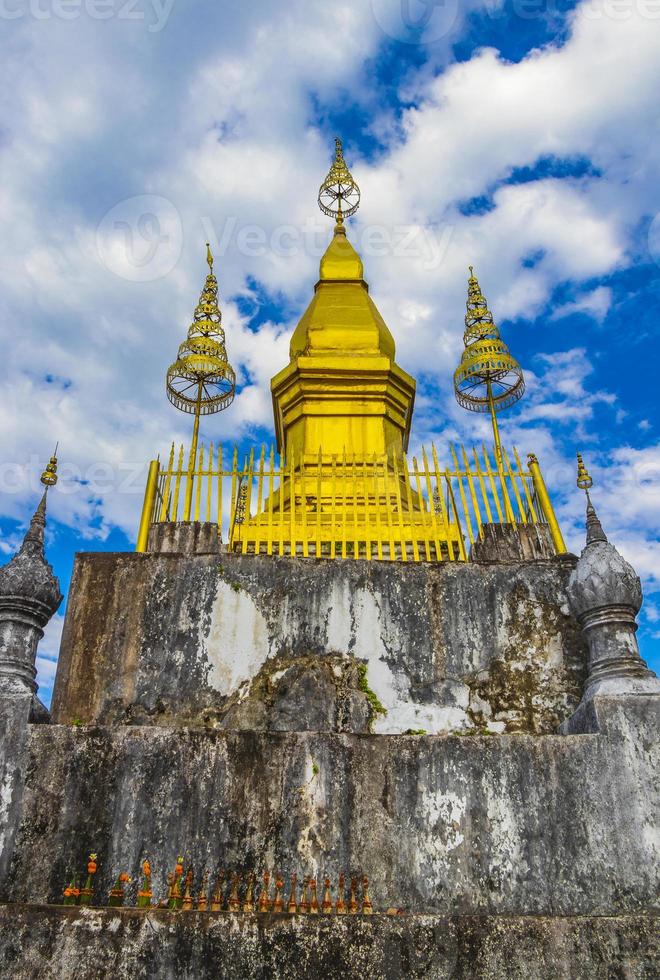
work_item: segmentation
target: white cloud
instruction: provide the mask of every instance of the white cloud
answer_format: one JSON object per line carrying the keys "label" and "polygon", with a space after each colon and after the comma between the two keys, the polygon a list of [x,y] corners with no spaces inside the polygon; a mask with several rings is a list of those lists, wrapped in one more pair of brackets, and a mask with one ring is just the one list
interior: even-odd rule
{"label": "white cloud", "polygon": [[607,287],[601,286],[580,296],[575,300],[556,307],[552,314],[551,319],[559,319],[577,313],[583,313],[591,317],[599,323],[603,323],[609,311],[612,301],[612,290]]}
{"label": "white cloud", "polygon": [[36,662],[38,691],[39,696],[48,706],[50,703],[57,665],[57,661],[64,622],[64,613],[58,613],[49,621],[44,631],[44,636],[40,643]]}
{"label": "white cloud", "polygon": [[[5,336],[0,413],[4,457],[17,479],[14,493],[0,480],[0,512],[25,517],[28,484],[59,437],[62,460],[72,468],[48,506],[57,518],[87,534],[104,536],[115,525],[132,534],[137,523],[146,462],[172,440],[188,440],[190,419],[175,412],[163,397],[164,373],[185,333],[204,277],[204,243],[208,234],[216,249],[229,356],[247,384],[229,411],[203,424],[209,438],[229,440],[272,422],[268,379],[287,362],[290,331],[309,299],[317,273],[319,241],[329,238],[329,224],[316,217],[315,194],[332,152],[322,124],[327,104],[373,108],[373,127],[388,140],[383,153],[371,162],[360,160],[346,131],[347,152],[363,190],[363,205],[349,233],[356,239],[378,225],[393,244],[382,254],[364,254],[372,294],[396,336],[401,366],[423,376],[413,438],[489,438],[488,419],[467,416],[454,404],[450,378],[461,351],[467,262],[474,262],[497,319],[529,319],[542,311],[556,286],[570,280],[578,293],[572,307],[601,320],[611,300],[609,289],[592,283],[628,263],[633,234],[660,180],[660,149],[648,134],[654,132],[660,76],[660,38],[640,16],[623,22],[574,14],[572,35],[563,47],[550,45],[513,64],[487,49],[437,75],[426,69],[405,79],[408,108],[400,120],[379,108],[365,64],[385,40],[367,1],[334,4],[330,31],[326,4],[296,0],[285,8],[263,2],[215,9],[204,37],[195,36],[195,59],[176,57],[175,31],[187,42],[188,14],[174,10],[167,31],[157,36],[132,33],[125,24],[24,23],[2,42],[3,142],[10,152],[0,197],[0,308]],[[586,353],[579,348],[525,366],[529,389],[523,408],[502,423],[508,435],[542,455],[549,485],[567,489],[558,504],[578,543],[579,496],[573,492],[572,441],[596,446],[595,410],[625,411],[597,381]],[[181,258],[164,278],[138,282],[120,278],[103,264],[97,248],[97,225],[117,203],[142,195],[167,198],[182,223]],[[600,173],[579,178],[540,177],[525,183],[503,184],[517,169],[549,156],[589,159]],[[653,562],[641,533],[649,512],[627,500],[622,508],[610,507],[615,528],[650,570]],[[255,334],[231,295],[262,302],[262,289],[287,300],[285,323],[271,315]],[[463,214],[460,203],[479,195],[491,196],[492,208],[482,214]],[[112,241],[124,266],[133,260],[120,227]],[[615,456],[614,483],[639,460]],[[89,475],[97,461],[109,469],[104,490]],[[249,244],[250,225],[261,234],[260,245]]]}

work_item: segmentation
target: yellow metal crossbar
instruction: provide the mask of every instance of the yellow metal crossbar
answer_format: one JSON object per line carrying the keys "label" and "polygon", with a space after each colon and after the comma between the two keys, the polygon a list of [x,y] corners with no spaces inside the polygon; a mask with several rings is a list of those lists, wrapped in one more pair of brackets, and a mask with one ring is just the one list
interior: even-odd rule
{"label": "yellow metal crossbar", "polygon": [[199,446],[195,461],[172,445],[167,464],[151,461],[138,536],[137,551],[147,551],[149,528],[153,523],[213,520],[229,550],[245,554],[286,555],[319,558],[363,558],[369,560],[429,562],[468,560],[472,546],[482,539],[484,524],[546,524],[558,554],[566,550],[537,458],[530,455],[528,469],[523,468],[517,450],[492,454],[483,446],[480,453],[473,447],[470,457],[463,446],[450,446],[451,468],[440,468],[435,445],[413,457],[411,467],[405,454],[389,456],[333,456],[278,457],[273,446],[250,451],[241,466],[237,447],[230,454],[213,446]]}

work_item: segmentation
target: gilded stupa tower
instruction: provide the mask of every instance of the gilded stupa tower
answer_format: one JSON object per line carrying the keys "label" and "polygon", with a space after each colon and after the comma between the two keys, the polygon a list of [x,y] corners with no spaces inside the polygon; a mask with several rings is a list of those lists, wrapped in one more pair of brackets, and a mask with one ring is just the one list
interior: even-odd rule
{"label": "gilded stupa tower", "polygon": [[[475,276],[470,277],[464,355],[455,380],[460,403],[492,415],[494,445],[408,450],[415,381],[396,364],[394,340],[369,295],[361,259],[347,238],[345,223],[360,201],[340,145],[318,201],[336,222],[313,295],[291,339],[289,363],[272,379],[276,445],[238,445],[202,444],[199,419],[230,404],[236,383],[227,356],[212,261],[190,331],[166,377],[169,400],[195,417],[191,443],[150,464],[137,552],[88,551],[75,556],[50,715],[34,690],[37,643],[62,597],[44,552],[45,493],[17,555],[0,569],[0,959],[10,977],[193,978],[324,980],[484,977],[495,979],[658,977],[657,904],[660,882],[657,833],[660,682],[642,659],[635,633],[643,593],[636,572],[611,543],[588,497],[583,554],[567,554],[537,459],[501,444],[495,413],[522,395],[522,372],[501,339]],[[579,457],[578,486],[588,492],[593,482]],[[41,478],[46,487],[56,483],[55,456]]]}
{"label": "gilded stupa tower", "polygon": [[434,444],[408,459],[416,381],[396,363],[395,340],[370,295],[361,258],[347,236],[346,221],[358,210],[361,192],[345,161],[341,140],[336,139],[334,160],[317,196],[321,211],[335,220],[332,238],[322,258],[313,297],[293,333],[289,349],[290,361],[271,381],[276,445],[227,454],[222,446],[198,447],[199,417],[226,408],[234,397],[235,377],[227,358],[210,248],[207,253],[210,269],[189,333],[168,373],[167,394],[177,408],[196,414],[191,449],[171,450],[168,466],[152,460],[137,547],[147,551],[152,524],[206,523],[209,535],[227,525],[224,541],[231,552],[287,556],[417,561],[467,560],[487,525],[549,524],[555,550],[566,550],[535,458],[525,470],[514,448],[512,462],[500,442],[496,413],[520,398],[525,388],[522,371],[501,339],[475,275],[470,275],[464,337],[466,349],[454,379],[457,399],[467,408],[492,414],[495,462],[485,447],[468,455],[464,447],[450,447],[452,468],[442,467]]}
{"label": "gilded stupa tower", "polygon": [[415,382],[395,361],[395,341],[369,294],[361,259],[348,239],[344,222],[359,206],[359,190],[344,161],[341,141],[337,138],[335,161],[318,194],[321,211],[336,218],[333,237],[320,263],[320,274],[311,302],[295,330],[290,345],[290,364],[276,375],[271,382],[278,449],[288,457],[294,454],[299,459],[323,456],[354,457],[400,454],[407,449],[415,394]]}

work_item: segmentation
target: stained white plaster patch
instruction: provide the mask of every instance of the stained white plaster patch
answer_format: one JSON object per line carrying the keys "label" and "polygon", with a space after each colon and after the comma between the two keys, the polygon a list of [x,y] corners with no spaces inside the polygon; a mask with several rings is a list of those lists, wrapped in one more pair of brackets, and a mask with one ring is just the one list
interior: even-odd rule
{"label": "stained white plaster patch", "polygon": [[418,797],[416,820],[420,821],[425,829],[425,833],[419,837],[419,842],[413,853],[413,862],[417,873],[424,878],[433,890],[445,886],[452,861],[457,860],[451,856],[465,841],[464,827],[466,818],[467,802],[465,797],[453,792],[430,792],[426,789]]}
{"label": "stained white plaster patch", "polygon": [[216,595],[212,610],[210,626],[207,635],[201,639],[210,665],[208,684],[222,694],[232,694],[241,683],[254,677],[268,657],[269,644],[266,620],[249,594],[242,590],[235,591],[228,583],[219,579]]}
{"label": "stained white plaster patch", "polygon": [[379,716],[373,726],[373,732],[380,734],[398,734],[410,731],[423,731],[427,734],[437,734],[458,731],[471,727],[472,723],[464,710],[460,708],[433,704],[420,704],[410,700],[397,699],[389,706],[380,698],[388,712],[387,716]]}
{"label": "stained white plaster patch", "polygon": [[453,793],[442,793],[428,793],[421,796],[419,808],[422,818],[428,825],[429,829],[439,834],[444,843],[444,850],[449,851],[453,850],[461,845],[465,839],[461,828],[466,810],[466,798]]}
{"label": "stained white plaster patch", "polygon": [[[383,637],[383,616],[380,603],[372,591],[364,587],[351,594],[347,582],[334,587],[331,596],[332,607],[327,620],[328,646],[341,652],[348,649],[353,637],[352,655],[367,662],[367,684],[388,712],[386,716],[379,715],[374,722],[373,731],[380,734],[395,734],[413,730],[423,730],[430,734],[458,730],[469,727],[470,721],[464,709],[468,703],[469,691],[460,692],[456,700],[464,703],[452,706],[433,704],[421,704],[411,700],[409,676],[403,671],[393,672],[387,662],[387,649]],[[387,641],[392,648],[405,648],[408,641],[407,637],[399,635],[390,618],[387,624]]]}
{"label": "stained white plaster patch", "polygon": [[13,769],[10,767],[5,780],[0,783],[0,849],[1,851],[5,841],[5,829],[9,824],[9,810],[13,795],[12,782],[13,784]]}
{"label": "stained white plaster patch", "polygon": [[347,653],[350,647],[352,636],[351,605],[351,596],[348,581],[337,576],[334,581],[333,586],[328,596],[328,609],[326,627],[326,641],[328,649],[341,653]]}
{"label": "stained white plaster patch", "polygon": [[521,807],[530,801],[521,801],[518,805],[508,794],[504,793],[501,786],[492,786],[484,779],[484,795],[486,802],[491,852],[493,859],[490,869],[490,878],[501,888],[506,879],[511,877],[513,873],[527,867],[527,863],[520,849],[521,835],[516,807]]}

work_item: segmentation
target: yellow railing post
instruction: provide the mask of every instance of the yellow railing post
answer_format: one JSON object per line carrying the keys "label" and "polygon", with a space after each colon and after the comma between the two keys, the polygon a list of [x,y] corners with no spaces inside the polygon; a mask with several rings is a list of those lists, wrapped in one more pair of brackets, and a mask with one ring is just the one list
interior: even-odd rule
{"label": "yellow railing post", "polygon": [[558,554],[563,554],[567,552],[566,546],[542,475],[537,457],[533,454],[528,454],[528,461],[529,469],[540,508],[547,522],[555,549]]}
{"label": "yellow railing post", "polygon": [[142,553],[146,552],[147,548],[149,528],[154,514],[154,510],[160,465],[158,460],[152,460],[149,465],[148,475],[138,533],[136,547],[136,551]]}
{"label": "yellow railing post", "polygon": [[[180,445],[176,464],[174,445],[164,465],[155,459],[150,464],[136,547],[137,552],[146,552],[151,522],[173,522],[179,519],[178,503],[188,485],[193,487],[191,498],[184,506],[184,518],[210,521],[216,478],[218,523],[222,521],[222,479],[231,478],[232,489],[228,536],[232,549],[259,554],[263,543],[267,554],[294,554],[360,558],[364,541],[364,558],[384,560],[388,544],[390,560],[396,560],[400,541],[401,560],[443,560],[445,550],[451,560],[467,558],[466,549],[481,533],[483,519],[505,523],[547,522],[556,553],[566,553],[566,547],[536,457],[530,454],[528,470],[523,471],[518,453],[514,449],[515,470],[503,446],[493,466],[485,448],[483,468],[475,449],[472,466],[464,447],[460,447],[461,460],[455,447],[451,446],[453,470],[440,469],[434,445],[432,469],[426,450],[422,448],[422,468],[414,457],[410,468],[406,455],[379,458],[374,454],[331,456],[301,457],[299,465],[280,456],[278,491],[275,487],[275,451],[271,446],[267,469],[265,445],[256,461],[253,449],[239,470],[238,453],[235,447],[231,469],[224,471],[221,445],[215,465],[213,444],[207,450],[198,444],[198,458],[194,465],[184,463],[184,447]],[[466,540],[462,539],[462,524],[466,526]]]}

